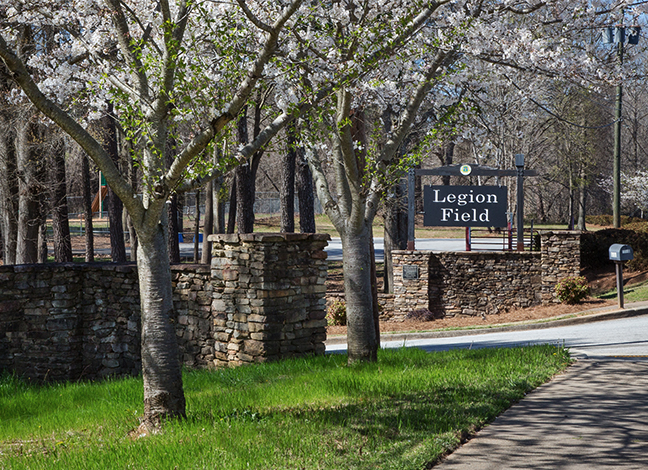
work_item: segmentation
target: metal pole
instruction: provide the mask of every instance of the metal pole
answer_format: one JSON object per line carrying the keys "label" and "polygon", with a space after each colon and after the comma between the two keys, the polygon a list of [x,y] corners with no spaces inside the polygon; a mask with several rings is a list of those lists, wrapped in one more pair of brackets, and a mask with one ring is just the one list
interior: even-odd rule
{"label": "metal pole", "polygon": [[524,166],[524,155],[520,154],[515,155],[517,172],[517,251],[524,251],[524,242],[523,229],[524,223],[523,218],[524,192],[523,188]]}
{"label": "metal pole", "polygon": [[408,171],[408,235],[407,250],[411,251],[415,251],[415,199],[415,169],[411,168]]}
{"label": "metal pole", "polygon": [[[620,182],[621,150],[621,130],[622,108],[622,96],[623,92],[621,83],[618,84],[616,91],[615,122],[614,129],[614,145],[613,168],[613,222],[614,228],[621,228],[620,213]],[[621,66],[623,63],[623,40],[618,41],[618,48],[617,53]],[[619,36],[623,39],[623,34]]]}
{"label": "metal pole", "polygon": [[624,309],[624,302],[623,281],[622,262],[615,262],[616,270],[617,293],[618,297],[618,305],[620,309]]}

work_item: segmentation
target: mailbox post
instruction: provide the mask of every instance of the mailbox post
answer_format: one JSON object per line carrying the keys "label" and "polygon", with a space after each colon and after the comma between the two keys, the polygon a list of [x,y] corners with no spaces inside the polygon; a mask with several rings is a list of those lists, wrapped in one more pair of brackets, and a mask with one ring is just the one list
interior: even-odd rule
{"label": "mailbox post", "polygon": [[618,244],[614,244],[609,247],[609,259],[615,262],[617,287],[618,301],[619,308],[624,309],[623,277],[622,269],[623,265],[623,262],[628,261],[633,259],[633,249],[628,245]]}

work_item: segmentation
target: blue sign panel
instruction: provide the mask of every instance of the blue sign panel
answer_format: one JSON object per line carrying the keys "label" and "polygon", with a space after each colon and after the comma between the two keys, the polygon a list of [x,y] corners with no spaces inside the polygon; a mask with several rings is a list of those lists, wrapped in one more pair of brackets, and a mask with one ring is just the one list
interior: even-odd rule
{"label": "blue sign panel", "polygon": [[507,188],[503,186],[424,186],[424,226],[491,227],[507,227],[506,213],[507,209]]}

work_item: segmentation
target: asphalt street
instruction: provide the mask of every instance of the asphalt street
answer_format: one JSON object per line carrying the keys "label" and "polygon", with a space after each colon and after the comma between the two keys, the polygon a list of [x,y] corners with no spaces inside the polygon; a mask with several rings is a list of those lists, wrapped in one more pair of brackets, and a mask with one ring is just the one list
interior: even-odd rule
{"label": "asphalt street", "polygon": [[[465,251],[465,239],[416,239],[416,250],[441,251]],[[340,238],[332,238],[325,249],[328,254],[328,259],[334,261],[338,261],[342,260],[342,244]],[[374,246],[376,261],[381,263],[384,259],[384,238],[374,238]]]}
{"label": "asphalt street", "polygon": [[[562,345],[570,349],[573,356],[583,358],[640,358],[644,356],[648,361],[648,314],[636,317],[561,327],[550,327],[543,329],[475,334],[446,338],[406,339],[391,341],[384,337],[381,344],[382,348],[416,347],[429,351],[440,351],[460,348],[471,349],[491,347],[510,347],[537,344],[551,344]],[[346,352],[346,344],[329,344],[326,352]]]}
{"label": "asphalt street", "polygon": [[[416,250],[442,251],[465,251],[465,239],[416,239]],[[340,238],[332,238],[325,249],[328,254],[328,259],[334,261],[342,261],[342,244]],[[384,242],[383,238],[374,238],[374,244],[375,254],[377,263],[384,261]],[[188,259],[193,258],[193,251],[194,247],[193,243],[179,243],[181,258]],[[103,249],[95,249],[96,254],[97,253],[110,255],[110,248]],[[125,252],[130,253],[130,249],[127,247]],[[202,249],[202,243],[199,248]]]}

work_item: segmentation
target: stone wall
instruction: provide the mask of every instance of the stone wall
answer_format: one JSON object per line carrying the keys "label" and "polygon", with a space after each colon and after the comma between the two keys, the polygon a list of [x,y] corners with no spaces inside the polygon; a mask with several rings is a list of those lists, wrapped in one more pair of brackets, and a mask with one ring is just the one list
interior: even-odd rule
{"label": "stone wall", "polygon": [[[69,380],[101,378],[110,375],[138,374],[141,370],[140,353],[140,310],[136,268],[134,264],[118,265],[109,263],[77,264],[47,264],[27,266],[0,266],[0,370],[10,370],[36,380]],[[247,254],[254,264],[248,266],[250,272],[238,271],[236,280],[231,279],[236,260],[222,273],[216,266],[182,265],[172,267],[176,331],[183,363],[190,367],[211,367],[228,364],[229,358],[220,356],[220,323],[224,315],[238,315],[225,323],[231,338],[244,338],[255,341],[245,344],[248,357],[232,355],[232,364],[273,359],[301,354],[323,352],[326,265],[324,247],[329,236],[299,235],[293,242],[289,235],[271,237],[265,236],[255,244],[246,244]],[[233,283],[246,280],[252,282],[243,297],[232,295]],[[294,287],[283,289],[278,280],[287,272]],[[243,320],[245,305],[254,306],[257,316]],[[236,251],[233,246],[222,255],[247,257],[245,253]],[[280,341],[276,355],[272,341]],[[247,337],[252,330],[261,336]],[[269,333],[280,332],[276,340]],[[267,339],[271,344],[266,348],[263,344]],[[303,248],[311,251],[298,254]]]}
{"label": "stone wall", "polygon": [[556,301],[553,290],[556,283],[564,277],[578,275],[580,271],[580,232],[568,231],[541,232],[541,252],[463,252],[393,251],[394,277],[394,305],[393,320],[402,321],[409,311],[420,309],[426,309],[443,316],[469,315],[473,316],[491,314],[513,307],[524,307]]}
{"label": "stone wall", "polygon": [[215,288],[212,305],[215,337],[215,357],[217,365],[257,362],[308,353],[324,354],[326,334],[326,286],[327,264],[324,249],[328,239],[328,235],[282,234],[255,234],[212,235],[209,239],[212,243],[212,276]]}
{"label": "stone wall", "polygon": [[581,270],[580,231],[547,231],[541,232],[542,274],[542,287],[541,294],[543,303],[559,303],[554,290],[555,285],[562,279],[566,277],[579,276]]}

